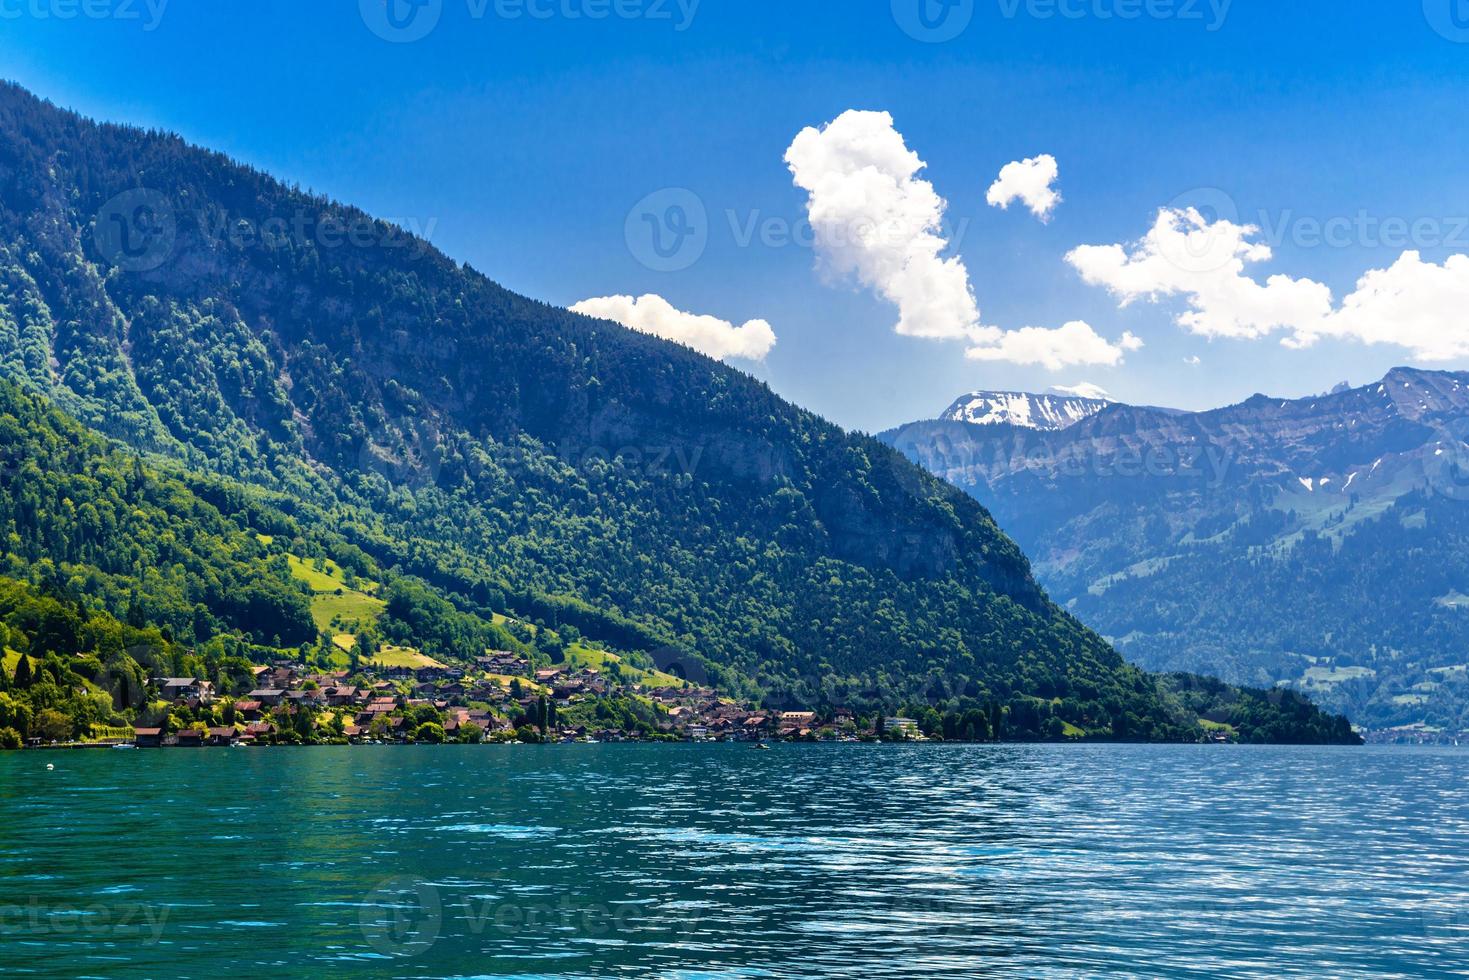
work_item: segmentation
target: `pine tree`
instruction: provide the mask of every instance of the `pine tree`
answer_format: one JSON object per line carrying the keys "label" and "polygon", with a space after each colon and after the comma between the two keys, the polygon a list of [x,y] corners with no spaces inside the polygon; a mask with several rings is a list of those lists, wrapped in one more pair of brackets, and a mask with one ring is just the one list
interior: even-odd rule
{"label": "pine tree", "polygon": [[28,657],[22,653],[19,660],[14,677],[14,687],[18,690],[29,689],[33,683],[33,676]]}

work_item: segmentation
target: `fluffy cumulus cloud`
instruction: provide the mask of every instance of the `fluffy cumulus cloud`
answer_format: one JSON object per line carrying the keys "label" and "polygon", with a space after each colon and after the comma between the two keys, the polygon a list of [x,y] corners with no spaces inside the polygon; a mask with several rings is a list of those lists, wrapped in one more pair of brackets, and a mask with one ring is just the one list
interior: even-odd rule
{"label": "fluffy cumulus cloud", "polygon": [[1254,241],[1260,229],[1223,220],[1211,223],[1196,210],[1163,209],[1145,237],[1130,248],[1121,244],[1078,247],[1066,256],[1087,283],[1106,287],[1125,306],[1141,299],[1155,300],[1175,296],[1185,297],[1190,308],[1177,319],[1187,330],[1209,337],[1253,338],[1322,318],[1331,310],[1331,290],[1319,283],[1276,275],[1262,284],[1245,273],[1247,267],[1272,258],[1270,246]]}
{"label": "fluffy cumulus cloud", "polygon": [[822,127],[808,127],[798,134],[784,156],[796,185],[808,194],[807,209],[819,262],[830,278],[853,280],[898,307],[897,333],[908,336],[970,342],[970,358],[1059,367],[1078,364],[1118,364],[1135,338],[1116,344],[1108,343],[1084,323],[1071,323],[1056,330],[1034,327],[1009,332],[983,325],[967,267],[959,256],[944,256],[951,246],[943,230],[947,203],[921,174],[927,165],[906,143],[889,113],[851,110]]}
{"label": "fluffy cumulus cloud", "polygon": [[637,298],[619,295],[583,300],[570,308],[575,312],[616,322],[635,330],[680,343],[718,359],[739,358],[762,360],[776,344],[776,336],[769,323],[758,318],[739,326],[713,316],[689,313],[679,310],[660,296],[650,294]]}
{"label": "fluffy cumulus cloud", "polygon": [[1059,168],[1056,159],[1047,153],[1033,158],[1012,162],[1003,167],[987,194],[987,203],[1005,210],[1016,201],[1023,202],[1038,219],[1047,222],[1062,198],[1054,186],[1059,178]]}
{"label": "fluffy cumulus cloud", "polygon": [[1125,333],[1119,342],[1113,343],[1100,336],[1090,325],[1082,321],[1072,321],[1057,329],[1027,327],[1010,331],[988,328],[982,331],[977,344],[966,351],[969,359],[1038,366],[1054,371],[1071,366],[1086,365],[1115,366],[1122,362],[1125,352],[1139,350],[1143,345],[1142,341],[1131,333]]}
{"label": "fluffy cumulus cloud", "polygon": [[896,305],[899,312],[898,333],[917,337],[962,340],[979,324],[979,310],[962,259],[942,256],[949,246],[942,229],[946,205],[931,183],[917,176],[926,164],[908,147],[889,113],[852,110],[821,128],[808,127],[798,134],[784,156],[796,185],[808,193],[807,209],[820,262],[837,278],[851,277]]}
{"label": "fluffy cumulus cloud", "polygon": [[1293,346],[1309,346],[1322,336],[1348,338],[1370,344],[1395,344],[1409,349],[1415,359],[1427,362],[1452,360],[1469,357],[1469,255],[1451,255],[1442,265],[1424,261],[1418,251],[1407,251],[1389,268],[1369,271],[1358,281],[1355,291],[1344,299],[1340,309],[1317,325],[1303,325],[1286,341]]}
{"label": "fluffy cumulus cloud", "polygon": [[1095,384],[1087,382],[1082,382],[1072,386],[1056,385],[1051,389],[1063,394],[1081,398],[1111,401],[1111,395],[1107,390]]}
{"label": "fluffy cumulus cloud", "polygon": [[1329,288],[1319,282],[1278,274],[1261,281],[1248,273],[1250,267],[1273,259],[1271,248],[1258,240],[1259,228],[1223,220],[1210,222],[1194,210],[1163,209],[1145,238],[1135,243],[1079,247],[1066,256],[1086,282],[1107,288],[1124,307],[1136,301],[1181,297],[1187,305],[1177,322],[1192,333],[1210,337],[1254,339],[1280,332],[1287,347],[1308,347],[1325,337],[1401,346],[1419,361],[1443,361],[1469,356],[1469,256],[1454,255],[1441,264],[1426,262],[1417,251],[1406,251],[1391,267],[1366,272],[1338,307]]}

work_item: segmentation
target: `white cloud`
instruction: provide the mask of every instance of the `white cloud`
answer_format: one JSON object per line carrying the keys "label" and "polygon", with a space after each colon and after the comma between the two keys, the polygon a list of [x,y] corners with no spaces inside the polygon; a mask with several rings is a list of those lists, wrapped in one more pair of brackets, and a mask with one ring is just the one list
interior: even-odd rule
{"label": "white cloud", "polygon": [[1024,365],[1036,365],[1054,371],[1070,366],[1088,365],[1115,366],[1121,363],[1125,352],[1139,350],[1143,345],[1142,340],[1128,332],[1115,344],[1098,335],[1089,324],[1082,321],[1072,321],[1057,329],[1027,327],[1012,331],[1003,331],[996,328],[985,328],[977,338],[978,343],[966,352],[967,357],[974,360],[1001,361]]}
{"label": "white cloud", "polygon": [[1190,308],[1178,317],[1178,323],[1194,333],[1210,337],[1257,338],[1278,329],[1316,321],[1330,313],[1331,291],[1323,284],[1276,275],[1261,284],[1244,273],[1248,264],[1267,261],[1273,256],[1269,246],[1252,240],[1260,229],[1223,220],[1210,224],[1196,209],[1176,210],[1164,208],[1145,237],[1129,249],[1125,245],[1080,246],[1065,257],[1089,284],[1104,286],[1126,306],[1142,298],[1153,301],[1172,296],[1185,296]]}
{"label": "white cloud", "polygon": [[1290,346],[1306,348],[1324,336],[1354,339],[1367,344],[1391,343],[1408,349],[1416,361],[1445,361],[1469,357],[1469,256],[1459,254],[1450,257],[1441,265],[1423,261],[1418,251],[1407,251],[1389,268],[1369,271],[1358,281],[1355,292],[1345,298],[1339,310],[1318,324],[1302,324],[1286,342]]}
{"label": "white cloud", "polygon": [[796,185],[808,193],[807,209],[819,262],[833,278],[851,278],[898,307],[898,334],[932,339],[969,341],[969,358],[1043,365],[1055,369],[1074,364],[1120,364],[1124,352],[1142,346],[1131,334],[1112,345],[1083,323],[1069,323],[1055,330],[1033,327],[1008,332],[983,324],[967,268],[959,256],[943,257],[951,246],[942,229],[947,205],[930,182],[918,176],[926,165],[906,144],[890,113],[851,110],[821,128],[809,127],[798,133],[784,156]]}
{"label": "white cloud", "polygon": [[1197,355],[1184,357],[1183,361],[1186,365],[1193,366],[1199,366],[1202,362],[1201,357]]}
{"label": "white cloud", "polygon": [[1286,345],[1304,349],[1324,337],[1404,347],[1416,361],[1445,361],[1469,356],[1469,255],[1452,255],[1441,265],[1424,261],[1418,251],[1405,251],[1391,267],[1367,271],[1338,308],[1327,285],[1277,274],[1261,283],[1245,273],[1248,265],[1271,260],[1271,248],[1258,240],[1259,228],[1222,220],[1210,223],[1195,210],[1163,209],[1146,237],[1132,245],[1081,246],[1066,256],[1086,282],[1108,288],[1123,307],[1142,298],[1153,301],[1175,296],[1184,297],[1189,307],[1176,321],[1194,334],[1250,340],[1281,331]]}
{"label": "white cloud", "polygon": [[678,310],[660,296],[650,294],[637,298],[619,295],[584,300],[571,307],[572,311],[590,316],[614,321],[635,330],[684,344],[714,358],[725,359],[733,357],[762,361],[776,343],[775,333],[767,321],[758,318],[739,326],[712,316],[694,314]]}
{"label": "white cloud", "polygon": [[1012,162],[1003,167],[987,194],[987,204],[1006,210],[1013,201],[1021,201],[1043,222],[1049,221],[1055,208],[1063,200],[1054,186],[1059,177],[1059,168],[1056,159],[1047,153],[1033,158]]}
{"label": "white cloud", "polygon": [[979,311],[963,260],[941,255],[950,245],[941,231],[946,205],[931,183],[916,176],[926,164],[908,147],[889,113],[852,110],[819,129],[808,127],[798,134],[784,156],[796,185],[808,193],[807,209],[819,258],[826,270],[838,278],[852,277],[899,308],[898,334],[939,339],[964,339],[979,327]]}
{"label": "white cloud", "polygon": [[1082,382],[1072,386],[1058,385],[1052,386],[1052,390],[1075,397],[1097,400],[1112,400],[1110,393],[1098,385],[1088,382]]}

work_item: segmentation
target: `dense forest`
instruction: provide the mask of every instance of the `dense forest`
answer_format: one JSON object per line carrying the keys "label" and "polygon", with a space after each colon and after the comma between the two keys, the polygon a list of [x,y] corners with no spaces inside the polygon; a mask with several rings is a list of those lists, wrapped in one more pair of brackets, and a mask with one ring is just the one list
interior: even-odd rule
{"label": "dense forest", "polygon": [[1195,739],[1203,730],[1168,684],[1137,669],[1040,591],[1024,556],[977,503],[871,438],[848,433],[779,399],[765,385],[685,348],[518,297],[397,229],[162,134],[91,123],[7,86],[0,104],[0,371],[32,395],[6,387],[0,450],[7,454],[6,557],[13,578],[196,648],[224,636],[276,648],[321,642],[286,556],[329,553],[388,584],[387,629],[429,651],[459,657],[518,642],[493,622],[502,613],[567,629],[635,656],[673,647],[728,691],[783,705],[1030,703],[1055,705],[1035,726],[1014,724],[1008,735],[1040,738],[1053,715],[1097,738]]}

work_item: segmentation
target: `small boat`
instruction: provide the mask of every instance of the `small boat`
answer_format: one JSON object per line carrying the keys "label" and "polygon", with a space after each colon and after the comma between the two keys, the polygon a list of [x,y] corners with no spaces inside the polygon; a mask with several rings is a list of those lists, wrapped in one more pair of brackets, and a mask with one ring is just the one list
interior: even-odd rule
{"label": "small boat", "polygon": [[767,744],[762,742],[755,744],[754,748],[758,750],[764,750],[768,751],[771,747]]}
{"label": "small boat", "polygon": [[136,749],[136,745],[132,743],[121,743],[111,746],[115,750],[131,750]]}

